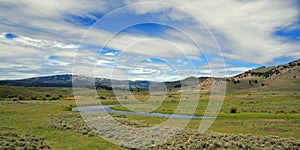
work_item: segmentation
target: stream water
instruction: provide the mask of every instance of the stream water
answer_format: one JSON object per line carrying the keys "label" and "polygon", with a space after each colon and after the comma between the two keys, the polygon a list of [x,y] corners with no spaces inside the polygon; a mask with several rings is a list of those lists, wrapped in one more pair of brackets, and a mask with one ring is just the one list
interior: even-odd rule
{"label": "stream water", "polygon": [[155,113],[149,112],[138,112],[126,111],[114,110],[110,108],[118,105],[96,105],[94,106],[83,106],[77,107],[72,109],[72,111],[90,112],[95,112],[112,113],[116,113],[128,115],[128,114],[144,116],[162,117],[169,118],[188,118],[192,119],[197,118],[217,118],[215,117],[198,116],[192,115],[174,114]]}

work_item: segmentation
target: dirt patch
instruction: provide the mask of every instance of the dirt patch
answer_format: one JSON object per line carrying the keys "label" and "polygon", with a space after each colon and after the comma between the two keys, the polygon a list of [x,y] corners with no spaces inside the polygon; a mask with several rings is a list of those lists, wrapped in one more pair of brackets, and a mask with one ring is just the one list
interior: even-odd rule
{"label": "dirt patch", "polygon": [[74,100],[76,99],[72,97],[68,97],[63,100]]}
{"label": "dirt patch", "polygon": [[265,122],[278,123],[289,123],[290,121],[282,119],[264,119],[261,121]]}
{"label": "dirt patch", "polygon": [[152,96],[150,95],[129,95],[126,97],[130,98],[141,99],[148,99]]}
{"label": "dirt patch", "polygon": [[253,88],[249,89],[249,92],[256,92],[260,91],[256,88]]}
{"label": "dirt patch", "polygon": [[269,127],[265,129],[266,131],[277,132],[281,132],[283,130],[281,128],[277,128]]}
{"label": "dirt patch", "polygon": [[[181,92],[199,92],[199,90],[177,90],[176,92],[180,93]],[[209,90],[200,90],[203,92],[209,92]]]}

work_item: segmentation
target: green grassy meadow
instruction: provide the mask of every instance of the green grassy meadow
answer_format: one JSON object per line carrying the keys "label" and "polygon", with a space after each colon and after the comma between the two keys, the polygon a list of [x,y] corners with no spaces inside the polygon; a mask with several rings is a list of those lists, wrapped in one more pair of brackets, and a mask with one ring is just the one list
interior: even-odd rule
{"label": "green grassy meadow", "polygon": [[[275,135],[283,137],[291,137],[300,138],[300,117],[300,93],[274,93],[262,93],[240,94],[234,94],[226,95],[222,108],[219,114],[219,116],[209,130],[214,132],[241,134],[266,135]],[[179,99],[174,100],[174,97],[179,97],[177,93],[173,93],[171,98],[167,98],[159,108],[152,112],[165,113],[173,113],[176,109],[179,103]],[[198,116],[204,115],[209,99],[209,94],[206,93],[201,95],[196,112],[186,112],[181,114],[200,115]],[[158,119],[146,117],[132,115],[128,118],[135,120],[139,120],[156,124],[163,122],[166,119]],[[192,119],[192,120],[187,127],[193,129],[198,129],[201,119]],[[128,111],[129,110],[122,106],[114,106],[113,109],[120,110],[124,110]],[[237,113],[230,113],[231,108],[237,105]],[[188,103],[193,100],[184,100]]]}
{"label": "green grassy meadow", "polygon": [[40,137],[44,137],[47,144],[53,149],[122,149],[117,146],[110,143],[99,137],[90,137],[81,135],[75,132],[55,129],[49,127],[49,123],[51,119],[55,118],[63,114],[70,113],[74,113],[76,112],[65,111],[64,108],[75,104],[74,101],[59,100],[61,101],[36,101],[8,102],[4,101],[0,102],[0,127],[8,127],[12,129],[8,130],[0,130],[0,132],[15,132],[24,135],[28,133]]}

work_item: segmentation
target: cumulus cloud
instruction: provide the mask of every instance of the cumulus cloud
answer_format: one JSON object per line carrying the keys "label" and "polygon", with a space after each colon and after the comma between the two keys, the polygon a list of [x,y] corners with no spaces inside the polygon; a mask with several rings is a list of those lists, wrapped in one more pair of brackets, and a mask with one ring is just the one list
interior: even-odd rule
{"label": "cumulus cloud", "polygon": [[[189,12],[194,16],[202,23],[206,25],[214,34],[221,47],[229,51],[224,52],[224,56],[231,59],[253,62],[261,64],[271,62],[276,58],[286,56],[291,57],[294,55],[295,58],[299,57],[298,53],[300,44],[290,41],[284,41],[273,34],[277,27],[286,27],[298,21],[299,11],[297,1],[274,1],[270,0],[262,1],[246,1],[224,0],[217,1],[195,1],[191,2],[175,1],[171,1],[170,3],[177,7],[184,9]],[[173,14],[172,12],[168,15],[175,20],[179,19],[174,17],[178,16],[178,12]],[[156,11],[162,11],[169,8],[167,5],[166,7]],[[139,12],[140,7],[136,7],[136,12]],[[185,17],[181,19],[185,22]],[[158,0],[155,2],[164,2]]]}
{"label": "cumulus cloud", "polygon": [[[128,73],[136,63],[148,58],[155,57],[164,59],[178,71],[198,69],[198,74],[209,75],[224,75],[224,65],[230,75],[239,73],[253,67],[239,65],[230,65],[230,61],[247,62],[251,64],[274,64],[274,60],[282,57],[299,58],[300,54],[299,50],[300,46],[298,39],[291,40],[286,36],[277,36],[276,31],[285,29],[292,30],[299,27],[293,24],[299,21],[299,8],[296,0],[286,1],[274,1],[270,0],[260,1],[239,1],[235,0],[201,1],[186,2],[177,0],[167,1],[154,0],[159,3],[145,3],[139,0],[105,1],[94,1],[90,0],[74,2],[70,0],[62,1],[54,0],[45,2],[34,0],[21,1],[21,0],[1,1],[0,12],[0,44],[1,48],[0,55],[1,79],[26,77],[59,73],[72,73],[74,56],[80,62],[74,62],[83,70],[74,73],[86,72],[94,76],[93,71],[100,77],[111,77],[109,73],[114,69],[114,78],[128,78]],[[133,77],[137,79],[146,78],[145,74],[154,74],[160,80],[177,79],[178,75],[162,71],[168,67],[151,62],[150,65],[145,65],[134,71],[141,75]],[[130,32],[123,31],[138,23],[152,23],[161,23],[160,33],[144,32],[137,30]],[[192,75],[193,70],[179,75],[182,78]],[[115,34],[120,27],[124,27],[121,33]],[[202,63],[205,57],[210,66]],[[49,59],[49,56],[57,56],[57,59]],[[225,65],[222,60],[222,56],[227,60]],[[129,4],[125,9],[119,8]],[[103,48],[111,49],[104,52]],[[96,64],[97,68],[93,68]]]}

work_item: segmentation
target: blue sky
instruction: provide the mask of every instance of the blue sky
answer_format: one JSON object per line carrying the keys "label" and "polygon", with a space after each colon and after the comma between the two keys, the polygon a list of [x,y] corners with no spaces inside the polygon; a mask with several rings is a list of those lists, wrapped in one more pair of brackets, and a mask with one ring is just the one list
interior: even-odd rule
{"label": "blue sky", "polygon": [[204,1],[197,1],[187,2],[174,0],[166,2],[158,0],[150,2],[135,0],[103,1],[77,1],[67,0],[63,1],[53,0],[48,2],[31,0],[23,1],[19,0],[11,1],[1,1],[0,10],[0,60],[0,79],[17,79],[40,76],[72,73],[100,77],[121,79],[165,81],[182,79],[191,76],[232,76],[253,68],[264,66],[278,65],[300,58],[300,6],[298,0],[282,1],[267,0],[263,1],[238,1],[234,0]]}

